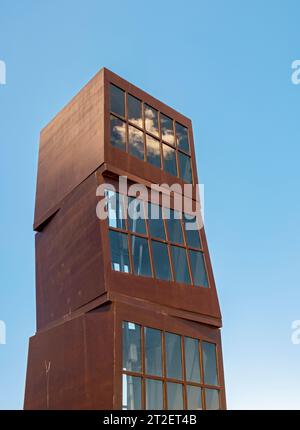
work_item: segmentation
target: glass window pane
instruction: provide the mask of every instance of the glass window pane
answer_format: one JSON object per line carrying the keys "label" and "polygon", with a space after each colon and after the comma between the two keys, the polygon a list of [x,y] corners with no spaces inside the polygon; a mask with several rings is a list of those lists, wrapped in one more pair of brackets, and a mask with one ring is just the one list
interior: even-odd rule
{"label": "glass window pane", "polygon": [[176,243],[183,244],[183,238],[181,222],[180,218],[180,213],[171,209],[165,208],[166,224],[167,222],[168,237],[171,242]]}
{"label": "glass window pane", "polygon": [[123,117],[125,117],[125,92],[119,88],[113,85],[110,85],[110,108],[111,112],[115,113]]}
{"label": "glass window pane", "polygon": [[178,152],[179,161],[180,175],[181,179],[184,181],[188,183],[192,183],[192,175],[191,168],[190,157],[180,152]]}
{"label": "glass window pane", "polygon": [[113,146],[118,148],[122,150],[126,150],[126,127],[125,122],[111,115],[110,120],[110,142]]}
{"label": "glass window pane", "polygon": [[202,355],[203,359],[204,379],[204,383],[208,385],[218,385],[217,365],[216,354],[216,348],[215,344],[208,342],[202,342]]}
{"label": "glass window pane", "polygon": [[132,252],[134,269],[134,273],[139,276],[152,276],[150,262],[148,243],[148,240],[137,236],[132,236]]}
{"label": "glass window pane", "polygon": [[167,377],[177,379],[182,379],[182,366],[181,343],[181,336],[171,333],[165,333],[165,337],[166,359],[166,369]]}
{"label": "glass window pane", "polygon": [[108,222],[110,227],[118,228],[122,229],[126,229],[125,220],[125,213],[123,201],[123,196],[111,190],[105,190],[106,206],[108,214]]}
{"label": "glass window pane", "polygon": [[169,257],[167,245],[163,243],[151,240],[152,247],[152,251],[154,268],[155,274],[157,279],[166,280],[172,280],[172,275],[171,273]]}
{"label": "glass window pane", "polygon": [[202,402],[201,391],[202,391],[200,387],[198,387],[187,385],[187,402],[188,410],[202,410]]}
{"label": "glass window pane", "polygon": [[162,381],[150,379],[146,379],[145,381],[146,387],[146,409],[149,410],[159,410],[163,409],[163,386]]}
{"label": "glass window pane", "polygon": [[200,383],[200,364],[199,345],[199,341],[196,339],[186,337],[184,338],[185,352],[186,379],[188,381],[196,382]]}
{"label": "glass window pane", "polygon": [[160,142],[157,140],[148,135],[146,135],[146,143],[147,161],[153,165],[159,168],[161,167],[160,146]]}
{"label": "glass window pane", "polygon": [[162,210],[161,206],[155,204],[149,203],[148,206],[148,223],[150,236],[157,238],[165,239],[165,232],[164,225],[162,217]]}
{"label": "glass window pane", "polygon": [[197,248],[200,249],[202,248],[201,243],[200,234],[198,228],[198,226],[196,220],[196,216],[192,216],[187,214],[184,214],[183,219],[185,229],[187,245],[191,247]]}
{"label": "glass window pane", "polygon": [[185,248],[183,248],[175,246],[171,246],[172,254],[173,265],[175,273],[175,278],[176,282],[188,284],[191,284],[190,274],[189,273],[186,254]]}
{"label": "glass window pane", "polygon": [[162,376],[162,355],[161,336],[161,332],[162,331],[146,327],[145,327],[144,331],[145,353],[145,370],[146,374],[151,375]]}
{"label": "glass window pane", "polygon": [[112,269],[116,271],[124,272],[129,273],[130,271],[130,265],[128,247],[128,239],[127,234],[122,233],[111,230],[109,232],[110,245],[111,259]]}
{"label": "glass window pane", "polygon": [[141,409],[141,378],[123,374],[123,384],[122,407],[123,410],[137,410]]}
{"label": "glass window pane", "polygon": [[165,115],[164,114],[160,114],[161,129],[162,137],[163,140],[168,143],[174,145],[174,137],[173,120]]}
{"label": "glass window pane", "polygon": [[137,372],[141,372],[141,326],[137,324],[131,322],[123,321],[122,326],[123,353],[123,370]]}
{"label": "glass window pane", "polygon": [[129,94],[128,95],[128,120],[142,128],[143,125],[142,120],[142,105],[141,101],[134,97]]}
{"label": "glass window pane", "polygon": [[167,383],[167,392],[168,410],[182,410],[183,408],[183,391],[182,386],[181,384],[173,383],[169,383],[171,382]]}
{"label": "glass window pane", "polygon": [[142,200],[140,199],[130,197],[128,200],[128,227],[130,231],[135,232],[142,234],[146,234],[145,215],[144,204]]}
{"label": "glass window pane", "polygon": [[190,153],[189,143],[188,136],[188,129],[180,124],[176,122],[176,140],[178,148],[188,153]]}
{"label": "glass window pane", "polygon": [[205,389],[206,408],[208,410],[218,410],[220,409],[219,398],[219,390],[209,389]]}
{"label": "glass window pane", "polygon": [[165,144],[163,144],[163,150],[164,166],[164,170],[174,176],[177,176],[176,154],[176,150]]}
{"label": "glass window pane", "polygon": [[145,129],[151,133],[155,135],[158,135],[159,131],[158,126],[158,111],[146,104],[144,105],[145,121]]}
{"label": "glass window pane", "polygon": [[199,286],[201,286],[207,288],[209,287],[205,265],[203,253],[197,251],[189,250],[191,269],[193,277],[194,285]]}
{"label": "glass window pane", "polygon": [[143,132],[132,126],[128,126],[129,140],[129,153],[134,156],[142,160],[144,160],[144,137]]}

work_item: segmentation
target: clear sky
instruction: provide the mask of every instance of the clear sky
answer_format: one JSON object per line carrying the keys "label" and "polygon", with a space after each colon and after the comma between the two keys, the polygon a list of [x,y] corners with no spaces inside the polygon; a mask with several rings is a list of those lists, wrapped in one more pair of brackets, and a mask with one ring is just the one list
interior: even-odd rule
{"label": "clear sky", "polygon": [[206,230],[223,316],[224,327],[222,333],[228,408],[300,408],[300,346],[291,343],[291,323],[300,319],[300,234],[299,230],[300,87],[291,83],[291,63],[300,57],[299,31],[300,1],[258,0],[221,0],[157,1],[145,2],[129,0],[99,1],[51,0],[0,0],[0,59],[5,61],[7,69],[7,85],[0,85],[1,203],[0,246],[0,319],[6,322],[8,343],[0,346],[0,408],[22,408],[27,355],[28,339],[35,331],[34,236],[32,230],[39,131],[101,67],[105,66],[192,119],[193,125],[200,182],[205,184],[205,218]]}

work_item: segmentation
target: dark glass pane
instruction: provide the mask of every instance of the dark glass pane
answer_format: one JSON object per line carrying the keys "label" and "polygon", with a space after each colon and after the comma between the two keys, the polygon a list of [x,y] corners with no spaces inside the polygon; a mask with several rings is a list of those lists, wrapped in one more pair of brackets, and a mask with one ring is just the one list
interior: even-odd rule
{"label": "dark glass pane", "polygon": [[163,280],[172,280],[172,276],[170,266],[168,250],[167,245],[163,243],[151,240],[152,246],[152,250],[154,269],[156,277],[157,278]]}
{"label": "dark glass pane", "polygon": [[115,113],[123,117],[125,117],[125,92],[119,88],[113,85],[110,85],[110,108],[111,112]]}
{"label": "dark glass pane", "polygon": [[110,120],[110,142],[113,146],[118,148],[122,150],[126,150],[126,127],[125,122],[111,115]]}
{"label": "dark glass pane", "polygon": [[185,230],[187,244],[188,246],[200,249],[202,249],[200,236],[197,223],[196,221],[196,217],[185,214],[184,213],[183,219]]}
{"label": "dark glass pane", "polygon": [[161,332],[162,331],[146,327],[145,327],[144,331],[145,345],[145,370],[146,374],[151,375],[162,376],[162,355],[161,336]]}
{"label": "dark glass pane", "polygon": [[176,150],[175,150],[167,145],[163,144],[163,150],[164,166],[164,170],[174,176],[177,176],[176,154]]}
{"label": "dark glass pane", "polygon": [[122,407],[123,410],[137,410],[141,409],[141,378],[123,374],[123,384]]}
{"label": "dark glass pane", "polygon": [[174,137],[173,120],[163,114],[160,114],[161,126],[162,139],[166,142],[170,144],[174,145]]}
{"label": "dark glass pane", "polygon": [[132,236],[132,251],[134,270],[134,274],[141,276],[152,276],[150,263],[148,243],[148,240],[137,236]]}
{"label": "dark glass pane", "polygon": [[206,408],[208,410],[218,410],[220,409],[219,400],[219,392],[218,390],[210,389],[205,389]]}
{"label": "dark glass pane", "polygon": [[196,339],[186,337],[184,338],[185,352],[186,379],[188,381],[196,382],[200,383],[200,366],[199,345],[199,341]]}
{"label": "dark glass pane", "polygon": [[128,120],[142,128],[143,127],[142,118],[142,106],[141,101],[134,97],[129,94],[128,95]]}
{"label": "dark glass pane", "polygon": [[128,126],[129,148],[129,153],[134,156],[142,160],[144,160],[144,137],[143,132],[132,126]]}
{"label": "dark glass pane", "polygon": [[123,355],[123,370],[137,372],[141,372],[141,326],[137,324],[131,322],[123,321],[122,326]]}
{"label": "dark glass pane", "polygon": [[157,238],[165,239],[165,232],[164,225],[162,217],[162,210],[161,206],[155,204],[149,203],[148,206],[148,221],[150,236]]}
{"label": "dark glass pane", "polygon": [[176,122],[176,140],[178,148],[188,153],[190,153],[189,143],[188,136],[188,129],[180,124]]}
{"label": "dark glass pane", "polygon": [[192,284],[191,283],[188,267],[186,253],[185,248],[183,248],[175,246],[171,246],[172,254],[173,265],[175,273],[175,278],[176,282],[188,284]]}
{"label": "dark glass pane", "polygon": [[199,387],[187,385],[187,398],[188,410],[200,410],[202,409],[202,405],[201,388]]}
{"label": "dark glass pane", "polygon": [[128,200],[128,227],[130,231],[135,232],[142,234],[146,234],[145,215],[144,204],[142,200],[141,199],[133,198],[130,197]]}
{"label": "dark glass pane", "polygon": [[167,383],[167,392],[168,410],[182,410],[183,408],[183,393],[182,386],[181,384],[173,383],[169,383],[171,382]]}
{"label": "dark glass pane", "polygon": [[160,142],[157,140],[148,135],[146,135],[146,143],[147,161],[153,165],[159,168],[161,167],[160,146]]}
{"label": "dark glass pane", "polygon": [[112,269],[116,271],[124,272],[129,273],[130,271],[130,264],[128,248],[128,239],[127,234],[121,233],[111,230],[109,232],[110,245],[111,259]]}
{"label": "dark glass pane", "polygon": [[189,250],[191,269],[193,277],[194,285],[203,287],[208,288],[208,282],[205,265],[203,253],[191,250]]}
{"label": "dark glass pane", "polygon": [[182,366],[181,343],[181,336],[171,333],[165,333],[166,360],[166,369],[167,377],[177,379],[182,379]]}
{"label": "dark glass pane", "polygon": [[203,359],[204,379],[204,383],[208,385],[218,385],[217,365],[216,354],[216,348],[215,344],[207,342],[202,342],[202,355]]}
{"label": "dark glass pane", "polygon": [[178,152],[179,161],[180,175],[181,179],[184,181],[188,183],[192,183],[192,175],[191,168],[190,157],[180,152]]}
{"label": "dark glass pane", "polygon": [[108,222],[110,227],[118,228],[122,229],[126,229],[125,220],[125,213],[123,201],[123,196],[113,191],[109,190],[105,190],[105,194],[108,216]]}
{"label": "dark glass pane", "polygon": [[145,381],[146,387],[146,409],[149,410],[159,410],[163,409],[163,385],[161,381],[157,380],[150,379],[146,379]]}
{"label": "dark glass pane", "polygon": [[158,135],[159,131],[158,126],[158,111],[146,104],[144,105],[145,119],[145,129],[151,133],[155,135]]}
{"label": "dark glass pane", "polygon": [[165,208],[166,219],[168,234],[169,240],[174,243],[184,244],[183,243],[183,236],[182,231],[181,220],[179,219],[180,215],[178,211],[175,211],[171,209]]}

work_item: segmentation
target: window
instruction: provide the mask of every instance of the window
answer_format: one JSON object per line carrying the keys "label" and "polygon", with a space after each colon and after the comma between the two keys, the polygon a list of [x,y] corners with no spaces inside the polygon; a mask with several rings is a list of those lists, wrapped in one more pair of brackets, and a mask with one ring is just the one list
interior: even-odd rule
{"label": "window", "polygon": [[184,213],[183,220],[185,231],[187,245],[194,248],[201,249],[202,248],[201,244],[200,235],[198,229],[198,227],[196,221],[196,217],[185,214]]}
{"label": "window", "polygon": [[182,355],[181,348],[181,336],[171,333],[166,333],[165,336],[166,360],[166,373],[168,378],[178,379],[181,380],[182,378],[182,363],[181,359]]}
{"label": "window", "polygon": [[125,92],[119,88],[113,85],[110,85],[110,108],[111,112],[112,112],[123,117],[125,117]]}
{"label": "window", "polygon": [[[218,377],[212,385],[205,382],[202,373],[209,365],[207,361],[204,366],[204,359],[200,352],[201,348],[206,348],[206,344],[216,346],[212,343],[149,327],[145,327],[135,323],[123,321],[122,325],[123,339],[123,409],[203,409],[220,409],[219,396],[221,388],[218,384]],[[206,356],[205,360],[213,360],[211,364],[214,369],[214,357],[210,354]]]}
{"label": "window", "polygon": [[109,226],[114,228],[125,229],[125,213],[123,200],[123,196],[110,190],[105,190],[106,206],[108,214],[108,218]]}
{"label": "window", "polygon": [[180,124],[176,122],[176,141],[178,149],[182,150],[188,153],[190,153],[188,137],[188,129]]}
{"label": "window", "polygon": [[142,367],[141,354],[141,326],[132,322],[128,322],[124,321],[122,325],[123,339],[123,370],[135,372],[141,372]]}
{"label": "window", "polygon": [[144,137],[143,132],[138,129],[134,127],[129,125],[128,129],[129,145],[129,153],[139,159],[144,160]]}
{"label": "window", "polygon": [[175,211],[171,209],[165,209],[166,215],[166,219],[168,234],[169,240],[174,243],[183,244],[183,239],[181,223],[180,218],[181,214],[177,211]]}
{"label": "window", "polygon": [[[147,162],[158,169],[162,169],[169,174],[181,178],[184,182],[192,183],[191,154],[188,128],[134,96],[111,84],[110,89],[110,107],[111,119],[110,132],[111,136],[110,141],[113,146],[124,151],[128,151],[130,155]],[[128,133],[128,143],[126,136]]]}
{"label": "window", "polygon": [[174,145],[174,137],[173,120],[165,115],[164,114],[160,114],[161,125],[161,129],[162,139],[166,142],[172,145]]}
{"label": "window", "polygon": [[191,267],[194,285],[203,287],[208,288],[208,282],[205,265],[203,253],[191,250],[189,250]]}
{"label": "window", "polygon": [[142,401],[141,390],[141,378],[124,374],[123,375],[123,403],[122,410],[140,410]]}
{"label": "window", "polygon": [[148,135],[146,135],[146,145],[147,161],[151,164],[159,168],[161,167],[160,143],[157,139],[155,139]]}
{"label": "window", "polygon": [[130,196],[128,204],[128,227],[130,231],[137,233],[146,235],[145,213],[144,208],[144,204],[142,200],[141,199],[131,198]]}
{"label": "window", "polygon": [[149,253],[148,243],[147,239],[136,236],[132,236],[132,251],[134,271],[135,274],[141,276],[148,276],[146,277],[152,276]]}
{"label": "window", "polygon": [[129,94],[128,95],[128,121],[140,127],[141,128],[143,127],[142,116],[142,105],[141,101]]}
{"label": "window", "polygon": [[162,210],[161,206],[152,203],[148,203],[148,221],[150,237],[151,236],[155,238],[165,239],[165,232],[164,225],[162,217]]}
{"label": "window", "polygon": [[146,408],[147,410],[151,409],[158,410],[162,410],[163,408],[163,383],[159,380],[147,379],[145,380],[146,388]]}
{"label": "window", "polygon": [[151,242],[152,246],[153,261],[155,273],[157,279],[165,280],[169,281],[172,280],[172,276],[170,266],[169,256],[168,252],[168,248],[166,244],[164,243],[152,240]]}
{"label": "window", "polygon": [[145,368],[146,374],[151,375],[162,376],[162,353],[161,332],[162,331],[146,327],[145,327],[144,331],[145,343]]}
{"label": "window", "polygon": [[182,180],[188,183],[192,183],[192,175],[191,166],[190,157],[180,152],[178,152],[179,162],[180,174],[180,178],[181,176]]}
{"label": "window", "polygon": [[126,149],[126,126],[125,122],[111,115],[110,120],[110,141],[112,145],[113,146],[119,149],[124,150]]}
{"label": "window", "polygon": [[171,245],[173,265],[175,274],[175,276],[176,282],[188,284],[191,284],[191,281],[188,266],[186,252],[185,248],[180,247]]}
{"label": "window", "polygon": [[175,149],[174,149],[169,146],[165,144],[163,144],[163,152],[164,166],[164,170],[168,173],[174,176],[177,176],[176,154],[176,153]]}
{"label": "window", "polygon": [[185,355],[186,373],[186,377],[187,381],[200,383],[200,362],[199,345],[199,341],[196,339],[186,337],[184,338],[185,348]]}
{"label": "window", "polygon": [[200,387],[188,385],[187,388],[187,401],[188,409],[191,410],[201,410],[202,408],[202,391]]}
{"label": "window", "polygon": [[217,385],[218,383],[217,365],[216,356],[216,348],[215,344],[207,342],[203,342],[202,345],[203,357],[204,379],[204,383],[208,385]]}
{"label": "window", "polygon": [[146,131],[147,131],[155,135],[158,135],[159,131],[158,126],[158,111],[149,106],[150,105],[145,104],[145,127]]}
{"label": "window", "polygon": [[111,230],[109,232],[111,259],[112,269],[116,271],[124,272],[129,273],[130,271],[130,264],[128,248],[128,239],[126,234]]}

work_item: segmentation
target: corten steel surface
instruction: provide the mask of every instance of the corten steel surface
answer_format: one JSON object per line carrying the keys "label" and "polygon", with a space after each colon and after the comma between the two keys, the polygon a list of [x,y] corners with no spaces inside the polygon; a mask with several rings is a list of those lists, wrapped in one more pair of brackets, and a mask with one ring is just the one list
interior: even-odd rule
{"label": "corten steel surface", "polygon": [[110,145],[109,106],[109,84],[113,83],[184,125],[188,127],[194,183],[192,199],[197,199],[196,186],[198,181],[191,121],[151,96],[106,69],[102,69],[41,132],[34,226],[36,232],[36,284],[37,334],[30,339],[24,408],[29,409],[105,409],[121,408],[121,324],[123,319],[189,336],[214,341],[217,346],[222,408],[226,408],[220,336],[221,316],[204,228],[200,229],[209,283],[209,289],[111,271],[111,264],[107,222],[99,220],[96,215],[96,206],[100,199],[96,195],[97,186],[108,182],[116,186],[120,175],[127,176],[129,183],[141,183],[149,187],[152,183],[183,184],[182,180],[167,173]]}

